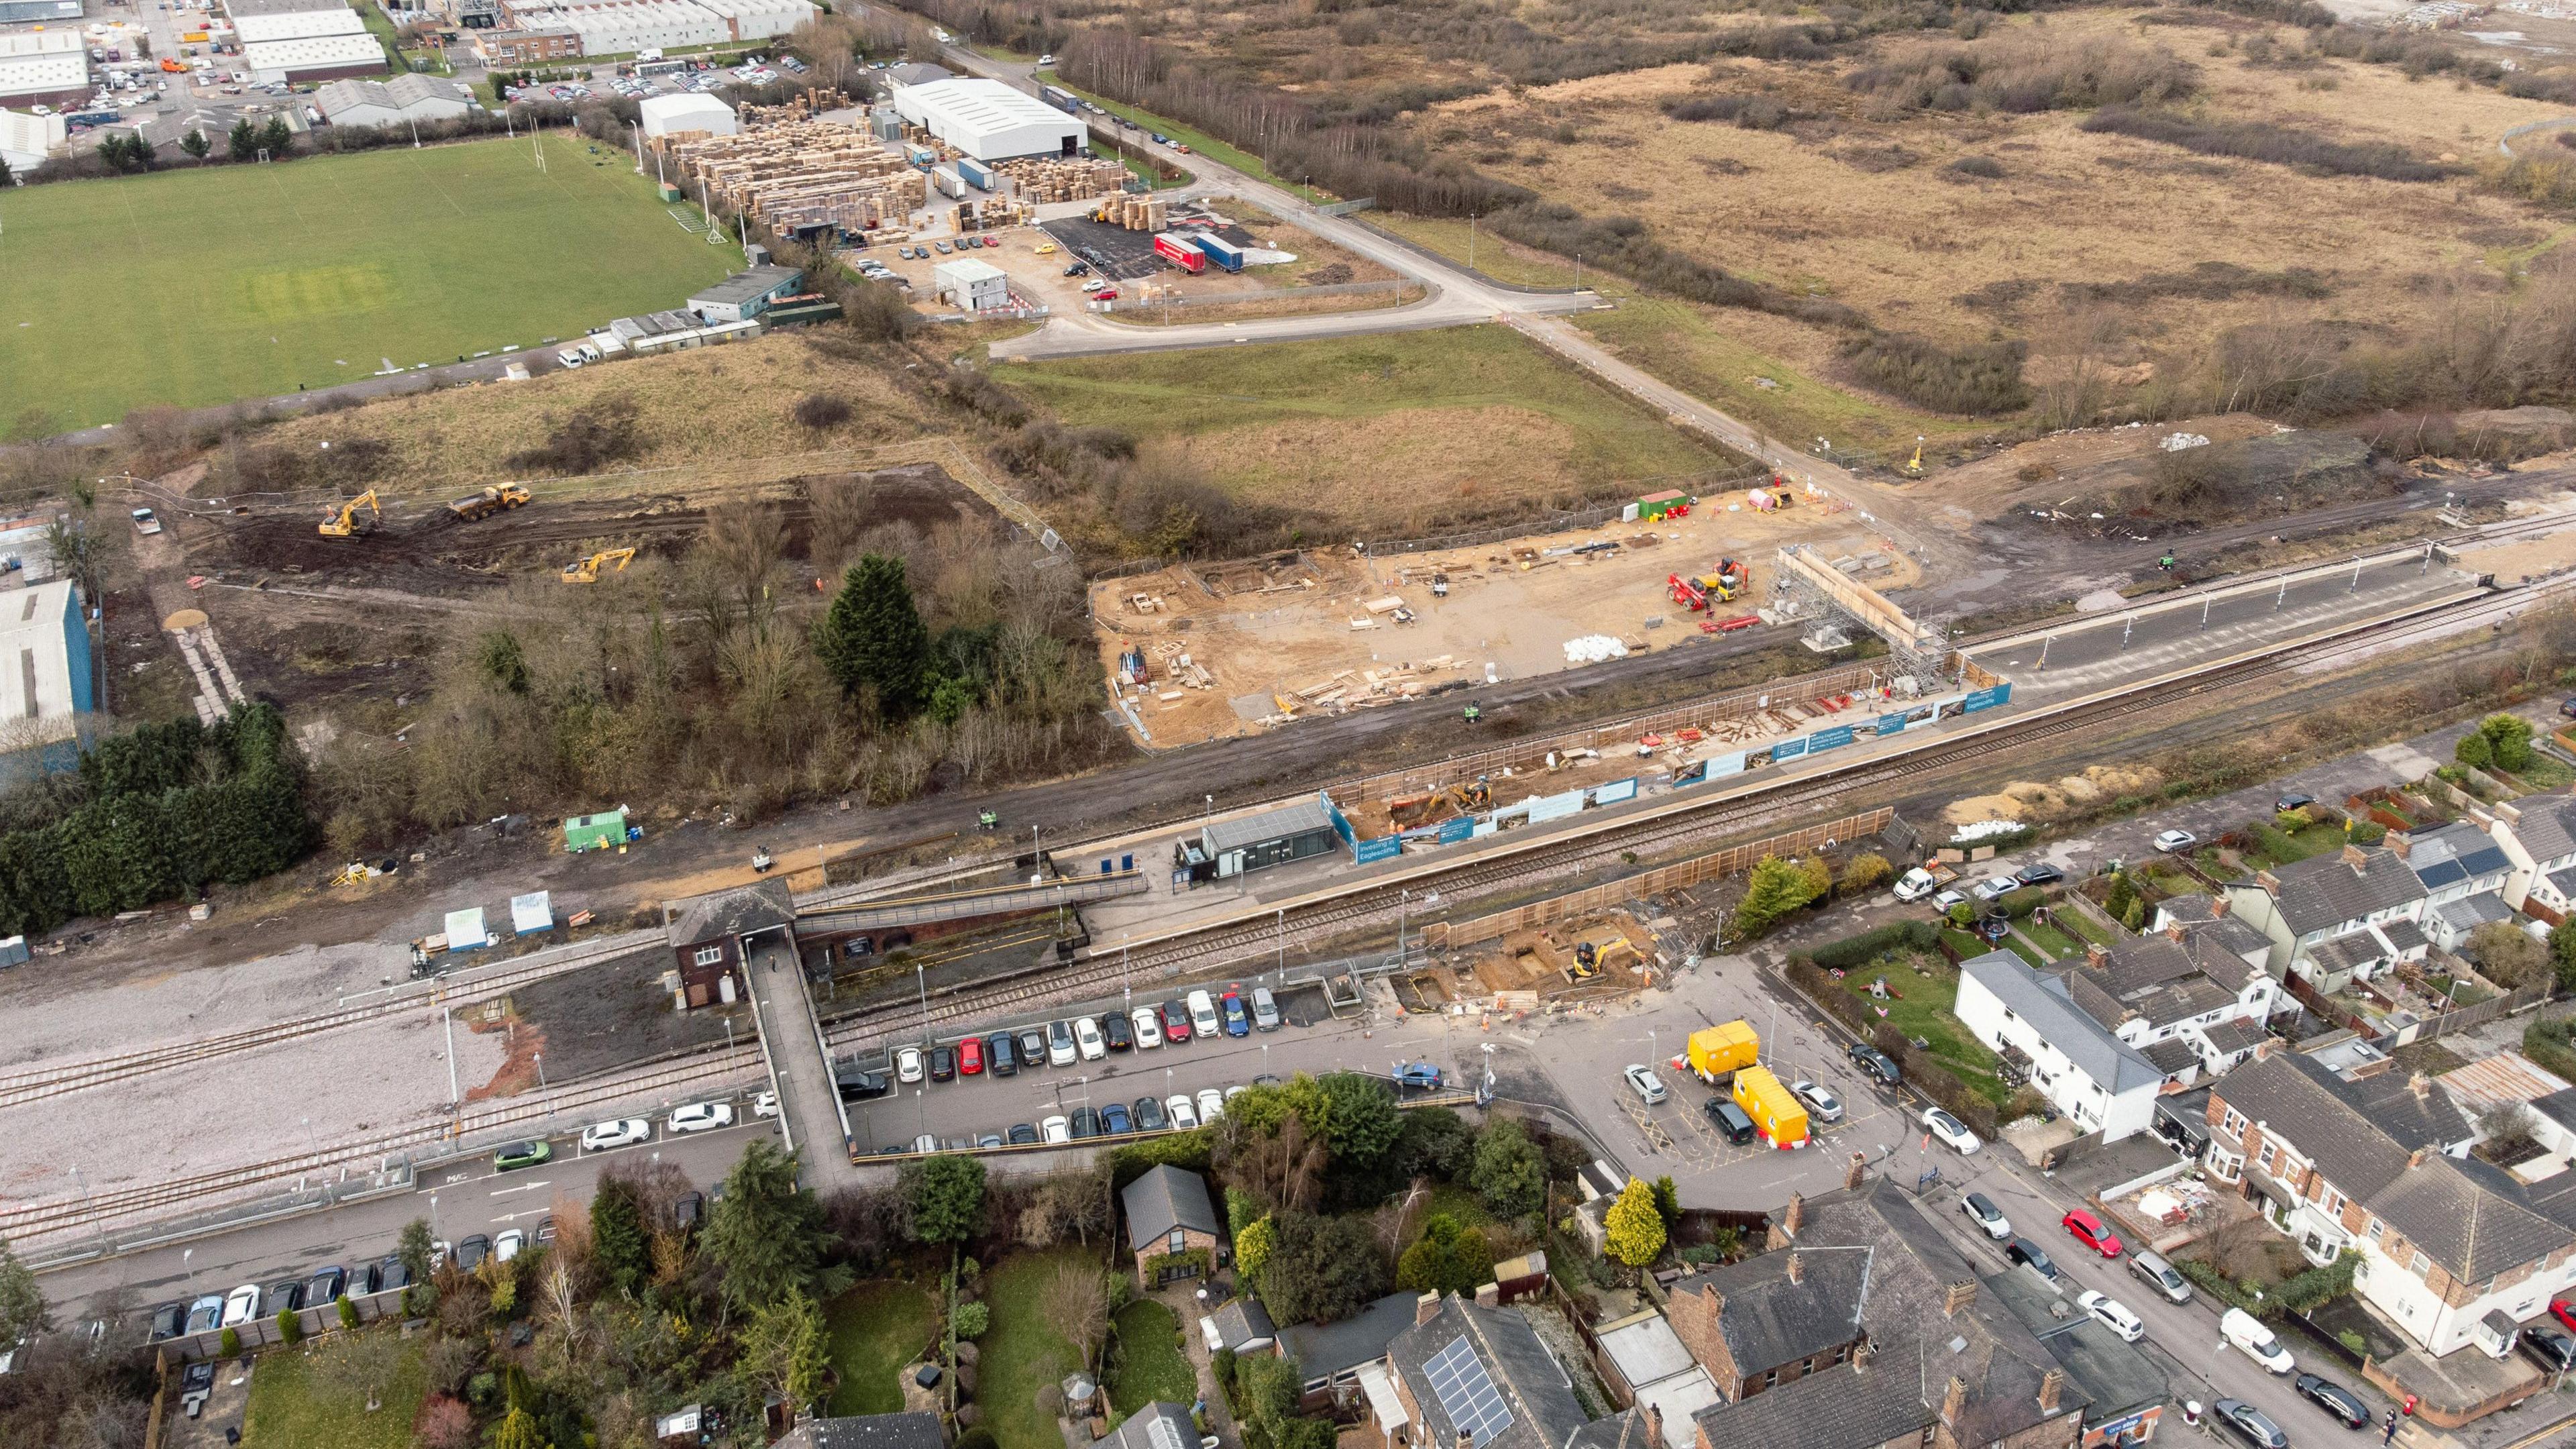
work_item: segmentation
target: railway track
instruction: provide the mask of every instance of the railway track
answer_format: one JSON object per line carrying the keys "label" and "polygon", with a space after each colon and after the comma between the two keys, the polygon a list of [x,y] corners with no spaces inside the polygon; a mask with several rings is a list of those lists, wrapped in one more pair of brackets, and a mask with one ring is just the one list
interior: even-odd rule
{"label": "railway track", "polygon": [[420,992],[191,1041],[0,1074],[0,1108],[123,1082],[182,1067],[195,1066],[358,1025],[381,1021],[413,1010],[460,1006],[488,1000],[531,983],[585,968],[633,951],[632,943],[586,950],[554,960],[530,960]]}
{"label": "railway track", "polygon": [[232,1194],[302,1176],[339,1173],[355,1166],[372,1173],[385,1157],[426,1146],[538,1125],[558,1116],[584,1122],[604,1109],[623,1109],[649,1096],[666,1105],[705,1094],[710,1087],[737,1075],[764,1071],[759,1045],[751,1042],[615,1077],[602,1078],[469,1107],[453,1121],[429,1121],[218,1171],[0,1209],[0,1236],[22,1240],[85,1227],[99,1227],[164,1210],[209,1204]]}

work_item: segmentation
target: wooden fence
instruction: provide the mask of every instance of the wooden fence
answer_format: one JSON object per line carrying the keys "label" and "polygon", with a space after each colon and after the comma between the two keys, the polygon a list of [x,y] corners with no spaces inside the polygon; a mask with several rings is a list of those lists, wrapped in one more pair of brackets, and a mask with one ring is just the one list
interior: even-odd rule
{"label": "wooden fence", "polygon": [[1611,882],[1470,920],[1428,926],[1423,935],[1428,944],[1458,946],[1498,938],[1517,931],[1591,914],[1617,904],[1747,872],[1763,857],[1804,855],[1834,843],[1846,843],[1881,832],[1895,815],[1892,807],[1881,807],[1824,824],[1727,848]]}

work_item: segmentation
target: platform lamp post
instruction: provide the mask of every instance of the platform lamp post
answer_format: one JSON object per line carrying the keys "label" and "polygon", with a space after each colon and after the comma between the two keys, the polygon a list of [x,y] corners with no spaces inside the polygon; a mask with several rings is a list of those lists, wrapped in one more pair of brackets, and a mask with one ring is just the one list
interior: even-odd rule
{"label": "platform lamp post", "polygon": [[926,996],[926,963],[916,961],[917,988],[921,1007],[925,1047],[929,1045],[932,1031]]}

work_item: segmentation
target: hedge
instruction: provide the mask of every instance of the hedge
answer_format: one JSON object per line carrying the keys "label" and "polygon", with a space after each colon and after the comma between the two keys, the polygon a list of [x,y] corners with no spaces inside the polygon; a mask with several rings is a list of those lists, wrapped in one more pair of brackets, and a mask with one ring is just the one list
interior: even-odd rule
{"label": "hedge", "polygon": [[1203,1279],[1213,1275],[1213,1254],[1209,1248],[1193,1247],[1174,1253],[1168,1252],[1152,1256],[1145,1260],[1142,1271],[1152,1280],[1160,1282],[1166,1269],[1178,1265],[1195,1267],[1197,1276]]}
{"label": "hedge", "polygon": [[1213,1132],[1204,1127],[1139,1140],[1119,1146],[1106,1154],[1113,1176],[1113,1188],[1121,1190],[1156,1166],[1168,1165],[1203,1174],[1212,1168]]}
{"label": "hedge", "polygon": [[2026,918],[2036,909],[2047,902],[2046,892],[2040,887],[2024,887],[2005,893],[1996,902],[2012,920]]}
{"label": "hedge", "polygon": [[1929,922],[1908,920],[1876,928],[1817,947],[1806,955],[1817,966],[1829,969],[1849,969],[1863,965],[1879,956],[1898,949],[1938,951],[1939,930]]}
{"label": "hedge", "polygon": [[2310,1268],[2287,1279],[2261,1298],[2248,1295],[2209,1263],[2195,1259],[2177,1260],[2176,1267],[2187,1277],[2221,1301],[2265,1319],[2276,1319],[2291,1312],[2303,1315],[2333,1299],[2349,1294],[2361,1259],[2357,1251],[2346,1248],[2331,1265]]}

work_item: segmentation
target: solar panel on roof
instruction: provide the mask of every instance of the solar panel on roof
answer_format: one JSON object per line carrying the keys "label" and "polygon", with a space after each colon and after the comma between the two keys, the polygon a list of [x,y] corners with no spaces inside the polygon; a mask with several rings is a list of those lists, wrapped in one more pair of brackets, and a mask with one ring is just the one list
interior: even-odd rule
{"label": "solar panel on roof", "polygon": [[1424,1370],[1453,1428],[1468,1435],[1475,1449],[1480,1449],[1510,1426],[1513,1414],[1463,1334],[1427,1361]]}

